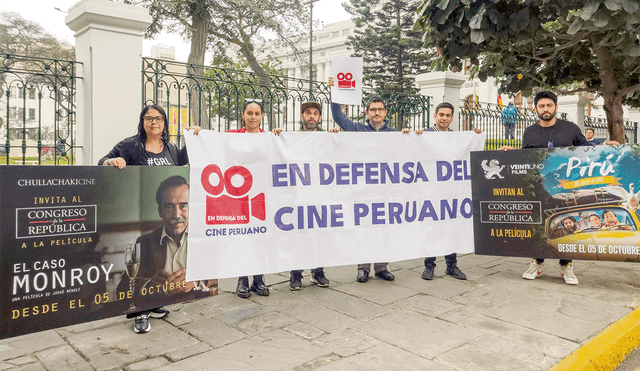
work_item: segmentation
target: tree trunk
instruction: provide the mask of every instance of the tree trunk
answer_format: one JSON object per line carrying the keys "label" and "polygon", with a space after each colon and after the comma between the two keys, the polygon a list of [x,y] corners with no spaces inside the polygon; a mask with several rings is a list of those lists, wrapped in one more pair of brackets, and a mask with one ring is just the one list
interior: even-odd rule
{"label": "tree trunk", "polygon": [[245,57],[250,67],[257,75],[261,90],[266,119],[269,130],[274,129],[272,124],[273,120],[271,116],[272,109],[271,82],[269,78],[260,64],[257,60],[254,54],[254,48],[250,41],[245,40],[243,45],[241,46],[240,51]]}
{"label": "tree trunk", "polygon": [[206,49],[206,44],[210,19],[209,12],[203,1],[198,0],[191,3],[190,13],[192,24],[192,36],[190,53],[188,59],[188,64],[192,65],[187,72],[192,77],[189,81],[189,86],[190,98],[189,102],[191,110],[191,126],[200,126],[206,129],[210,129],[209,111],[206,102],[206,94],[205,79],[203,78],[204,68],[204,61]]}
{"label": "tree trunk", "polygon": [[591,35],[591,41],[593,48],[598,60],[599,67],[599,73],[601,81],[601,91],[604,101],[604,108],[608,124],[609,138],[620,143],[626,143],[623,119],[622,97],[618,92],[619,88],[618,83],[615,77],[615,72],[612,64],[611,55],[606,48],[599,44],[601,38]]}

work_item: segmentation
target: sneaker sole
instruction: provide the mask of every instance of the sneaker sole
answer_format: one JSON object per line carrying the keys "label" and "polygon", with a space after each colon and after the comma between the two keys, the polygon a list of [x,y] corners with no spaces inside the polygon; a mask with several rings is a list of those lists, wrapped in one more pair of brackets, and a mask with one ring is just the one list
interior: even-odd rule
{"label": "sneaker sole", "polygon": [[311,278],[311,282],[319,286],[320,287],[329,287],[329,284],[328,283],[323,285],[324,284],[321,284],[316,280],[313,278]]}
{"label": "sneaker sole", "polygon": [[302,287],[293,287],[289,286],[290,290],[293,291],[297,291],[302,290]]}
{"label": "sneaker sole", "polygon": [[134,326],[134,332],[137,333],[142,334],[150,332],[151,328],[151,327],[150,323],[146,330],[140,330]]}
{"label": "sneaker sole", "polygon": [[154,314],[153,312],[150,314],[150,318],[159,319],[166,317],[169,313],[157,314],[158,313]]}

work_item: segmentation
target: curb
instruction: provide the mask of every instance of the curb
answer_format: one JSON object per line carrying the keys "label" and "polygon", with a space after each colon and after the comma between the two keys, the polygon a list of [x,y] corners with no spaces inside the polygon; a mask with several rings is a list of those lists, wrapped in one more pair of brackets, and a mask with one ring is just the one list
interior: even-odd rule
{"label": "curb", "polygon": [[628,353],[640,344],[640,307],[611,325],[584,345],[572,353],[547,371],[563,371],[567,370],[576,371],[591,371],[614,370],[620,363]]}

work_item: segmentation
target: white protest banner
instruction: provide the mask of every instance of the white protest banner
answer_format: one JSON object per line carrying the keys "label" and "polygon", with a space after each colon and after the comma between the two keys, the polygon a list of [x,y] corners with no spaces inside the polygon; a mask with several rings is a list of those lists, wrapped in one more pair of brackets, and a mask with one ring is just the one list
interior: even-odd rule
{"label": "white protest banner", "polygon": [[339,57],[332,59],[331,73],[335,84],[331,89],[332,102],[336,103],[354,105],[362,105],[362,86],[363,64],[363,58],[359,57]]}
{"label": "white protest banner", "polygon": [[187,131],[185,135],[190,161],[190,202],[187,271],[187,281],[230,277],[369,262],[396,261],[428,256],[440,256],[454,252],[464,253],[473,252],[471,188],[468,163],[470,150],[482,150],[485,136],[470,132],[409,134],[393,133],[364,134],[360,133],[286,132],[277,137],[271,133],[233,134],[203,131],[197,136]]}

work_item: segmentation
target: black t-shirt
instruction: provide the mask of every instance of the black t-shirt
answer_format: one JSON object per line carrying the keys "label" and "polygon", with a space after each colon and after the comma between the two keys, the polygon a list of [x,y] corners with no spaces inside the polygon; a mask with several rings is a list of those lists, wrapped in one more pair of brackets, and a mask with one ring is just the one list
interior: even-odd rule
{"label": "black t-shirt", "polygon": [[522,144],[522,148],[535,148],[558,147],[583,146],[587,146],[591,145],[586,139],[577,125],[571,122],[561,119],[557,119],[554,125],[549,127],[543,127],[538,124],[532,125],[526,128],[523,134]]}

